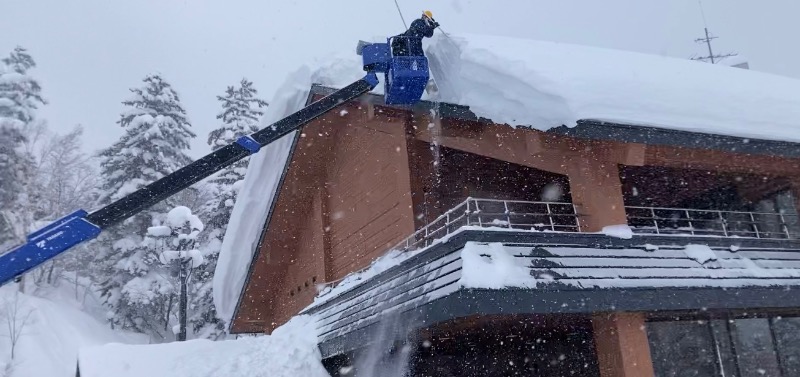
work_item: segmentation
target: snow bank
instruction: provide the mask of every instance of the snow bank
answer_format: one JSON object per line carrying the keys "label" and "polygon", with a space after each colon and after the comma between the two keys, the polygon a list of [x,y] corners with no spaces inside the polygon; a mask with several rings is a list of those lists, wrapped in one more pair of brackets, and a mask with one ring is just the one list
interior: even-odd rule
{"label": "snow bank", "polygon": [[[264,148],[257,154],[251,157],[246,176],[240,188],[224,238],[216,268],[213,285],[214,301],[219,317],[229,323],[232,317],[245,281],[248,270],[270,209],[294,139],[294,132]],[[358,55],[327,58],[325,63],[312,63],[299,69],[287,79],[270,103],[262,122],[262,128],[269,125],[304,106],[313,83],[342,87],[364,76]],[[312,71],[309,67],[323,67]]]}
{"label": "snow bank", "polygon": [[252,337],[226,341],[195,340],[151,345],[128,345],[116,344],[82,349],[80,355],[80,371],[82,377],[157,377],[161,376],[180,377],[228,376],[255,377],[261,376],[278,377],[329,377],[321,362],[321,355],[317,346],[317,337],[313,320],[306,316],[299,316],[277,329],[269,336]]}
{"label": "snow bank", "polygon": [[715,134],[800,142],[800,80],[758,72],[680,59],[598,48],[511,38],[467,35],[446,37],[436,34],[427,50],[432,73],[437,85],[441,101],[467,105],[479,116],[512,125],[527,125],[542,130],[564,125],[573,127],[580,118]]}
{"label": "snow bank", "polygon": [[508,287],[536,288],[536,280],[530,273],[529,268],[517,261],[515,257],[508,252],[501,243],[491,243],[487,246],[468,241],[461,251],[462,265],[461,277],[458,283],[464,288],[479,288],[500,289]]}
{"label": "snow bank", "polygon": [[[48,298],[44,298],[18,293],[16,284],[8,284],[0,289],[0,361],[0,373],[9,361],[11,351],[7,318],[16,318],[21,335],[15,351],[16,355],[12,363],[12,376],[41,376],[64,377],[74,376],[79,347],[95,346],[113,342],[120,343],[146,343],[146,336],[111,330],[108,325],[99,321],[87,314],[93,308],[84,306],[74,300],[74,292],[69,287],[63,286],[49,293]],[[26,325],[20,325],[27,316]]]}

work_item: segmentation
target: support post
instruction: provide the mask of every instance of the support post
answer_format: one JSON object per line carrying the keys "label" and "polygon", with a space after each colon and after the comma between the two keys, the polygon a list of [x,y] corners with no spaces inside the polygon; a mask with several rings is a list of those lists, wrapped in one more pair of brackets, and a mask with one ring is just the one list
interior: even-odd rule
{"label": "support post", "polygon": [[191,268],[191,259],[183,259],[176,262],[180,264],[180,287],[179,310],[179,332],[177,337],[177,341],[185,341],[187,337],[187,317],[188,295],[188,286],[189,268]]}
{"label": "support post", "polygon": [[601,377],[654,377],[654,371],[645,326],[645,316],[641,313],[628,313],[618,312],[616,313],[596,313],[592,319],[594,337]]}
{"label": "support post", "polygon": [[589,158],[580,158],[571,162],[568,168],[568,176],[572,199],[578,211],[578,213],[582,232],[596,232],[601,231],[603,227],[613,225],[628,224],[624,205],[622,187],[617,164],[608,162],[600,161]]}

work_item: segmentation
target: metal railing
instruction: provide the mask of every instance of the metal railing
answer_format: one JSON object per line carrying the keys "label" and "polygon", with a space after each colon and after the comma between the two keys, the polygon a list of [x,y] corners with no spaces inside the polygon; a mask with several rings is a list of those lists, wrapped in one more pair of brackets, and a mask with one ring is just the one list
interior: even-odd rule
{"label": "metal railing", "polygon": [[427,246],[464,226],[474,226],[490,228],[522,229],[526,230],[574,232],[581,232],[576,209],[572,203],[523,201],[467,198],[466,200],[449,210],[396,245],[393,249],[402,251],[413,250]]}
{"label": "metal railing", "polygon": [[776,213],[693,209],[626,206],[626,213],[629,225],[636,234],[657,234],[703,236],[738,237],[769,239],[793,239],[800,238],[800,224],[797,213]]}
{"label": "metal railing", "polygon": [[[578,211],[573,203],[467,198],[396,245],[392,249],[402,251],[419,249],[425,247],[465,226],[560,232],[581,232]],[[735,211],[707,210],[677,208],[625,206],[629,226],[637,234],[647,234],[734,237],[772,239],[800,239],[800,220],[797,214]]]}

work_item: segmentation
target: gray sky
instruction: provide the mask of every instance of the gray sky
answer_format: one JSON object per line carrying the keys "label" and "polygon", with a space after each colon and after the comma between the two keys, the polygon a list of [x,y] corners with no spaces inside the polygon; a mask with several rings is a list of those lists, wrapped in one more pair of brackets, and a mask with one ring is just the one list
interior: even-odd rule
{"label": "gray sky", "polygon": [[[177,90],[198,136],[190,153],[197,158],[209,151],[205,143],[206,134],[218,125],[216,118],[220,106],[214,97],[243,77],[254,81],[263,98],[270,100],[275,90],[297,66],[339,51],[354,51],[357,40],[400,33],[403,28],[392,0],[71,0],[0,0],[0,55],[4,56],[17,44],[29,49],[39,66],[32,74],[40,80],[46,98],[51,102],[40,112],[54,130],[84,124],[87,152],[108,146],[123,133],[116,123],[130,87],[138,86],[146,74],[159,71]],[[589,45],[684,58],[706,51],[692,41],[704,31],[698,0],[515,0],[398,0],[408,21],[429,8],[447,32],[501,35]],[[703,0],[708,27],[721,38],[715,41],[716,52],[736,51],[747,57],[754,70],[800,78],[800,51],[796,47],[800,26],[796,21],[800,8],[798,0]]]}

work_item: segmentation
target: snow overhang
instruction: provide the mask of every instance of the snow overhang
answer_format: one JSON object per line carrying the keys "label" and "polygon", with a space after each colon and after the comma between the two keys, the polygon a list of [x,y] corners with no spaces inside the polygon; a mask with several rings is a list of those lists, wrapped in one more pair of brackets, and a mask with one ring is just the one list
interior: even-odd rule
{"label": "snow overhang", "polygon": [[[748,154],[795,158],[800,158],[800,143],[778,140],[740,137],[709,133],[686,131],[675,129],[632,124],[628,124],[592,119],[579,119],[574,127],[560,126],[551,128],[543,132],[585,139],[610,141],[690,148]],[[473,112],[469,106],[450,103],[424,100],[412,106],[403,108],[418,113],[428,113],[435,110],[442,119],[453,119],[490,124],[496,123],[491,119],[480,117]],[[371,105],[392,107],[384,104],[382,94],[370,93],[360,99]],[[336,88],[316,84],[311,87],[311,94],[315,96],[323,96],[333,93]]]}

